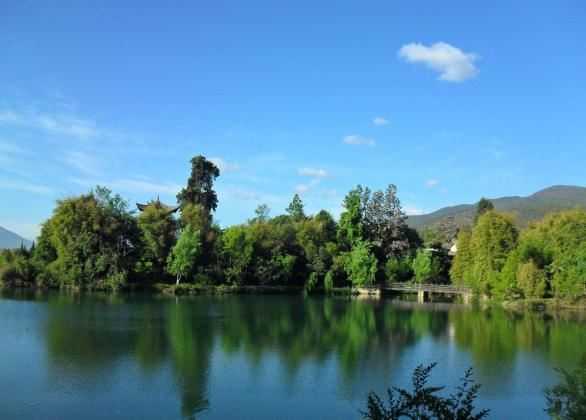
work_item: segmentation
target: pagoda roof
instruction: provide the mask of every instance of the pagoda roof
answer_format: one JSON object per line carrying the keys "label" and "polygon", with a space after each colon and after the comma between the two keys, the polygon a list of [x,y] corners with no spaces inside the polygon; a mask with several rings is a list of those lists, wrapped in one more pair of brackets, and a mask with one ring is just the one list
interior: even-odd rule
{"label": "pagoda roof", "polygon": [[166,210],[169,214],[171,214],[177,212],[180,208],[180,206],[170,206],[162,203],[158,197],[157,198],[156,200],[152,200],[146,204],[139,203],[135,203],[139,211],[144,211],[147,207],[152,206]]}

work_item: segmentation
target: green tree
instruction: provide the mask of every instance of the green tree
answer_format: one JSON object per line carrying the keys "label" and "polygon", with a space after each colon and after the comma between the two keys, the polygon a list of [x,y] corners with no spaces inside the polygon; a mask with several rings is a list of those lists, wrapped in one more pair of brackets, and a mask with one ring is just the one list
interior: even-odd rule
{"label": "green tree", "polygon": [[463,227],[458,234],[456,245],[457,251],[453,261],[450,273],[450,277],[453,283],[459,285],[471,285],[472,282],[471,277],[474,261],[472,253],[471,242],[472,233],[471,229],[467,227]]}
{"label": "green tree", "polygon": [[346,196],[343,203],[344,210],[340,217],[339,227],[337,236],[339,244],[344,250],[350,250],[355,242],[363,239],[363,225],[362,202],[362,198],[363,190],[361,186],[358,186],[349,192]]}
{"label": "green tree", "polygon": [[374,284],[376,278],[377,268],[377,259],[371,251],[371,244],[364,241],[357,241],[347,256],[344,268],[352,284],[356,286],[364,286]]}
{"label": "green tree", "polygon": [[494,210],[494,204],[489,200],[483,197],[484,198],[481,198],[477,205],[475,217],[474,222],[475,224],[482,215],[490,211]]}
{"label": "green tree", "polygon": [[114,195],[106,188],[98,187],[88,194],[59,201],[50,219],[44,224],[35,257],[36,261],[44,265],[43,272],[50,272],[53,278],[58,279],[59,285],[67,285],[83,287],[116,288],[123,286],[127,282],[135,264],[139,247],[139,235],[135,220],[131,216],[127,209],[127,204],[119,195]]}
{"label": "green tree", "polygon": [[139,264],[139,271],[150,276],[160,277],[164,276],[168,257],[177,239],[177,223],[169,209],[163,205],[157,200],[149,203],[146,207],[140,214],[138,218],[138,225],[141,231],[143,247],[142,254]]}
{"label": "green tree", "polygon": [[408,281],[412,279],[414,274],[412,266],[412,259],[409,255],[401,258],[393,257],[388,259],[385,265],[385,275],[388,282],[404,282]]}
{"label": "green tree", "polygon": [[177,196],[178,201],[182,207],[188,204],[199,204],[210,214],[217,209],[218,201],[217,195],[213,187],[216,178],[220,175],[220,171],[216,165],[201,155],[191,159],[191,174],[187,182],[187,186],[180,191]]}
{"label": "green tree", "polygon": [[181,278],[189,276],[194,270],[197,259],[201,251],[201,245],[200,232],[193,229],[191,225],[187,225],[183,230],[177,242],[168,257],[168,271],[172,274],[176,276],[176,284],[179,285]]}
{"label": "green tree", "polygon": [[586,210],[573,210],[550,214],[542,220],[531,225],[521,235],[516,253],[511,255],[506,267],[503,271],[503,287],[516,288],[521,288],[517,278],[520,272],[520,267],[529,263],[533,264],[539,279],[538,295],[542,293],[540,289],[545,288],[544,294],[552,293],[554,297],[568,300],[577,299],[586,294]]}
{"label": "green tree", "polygon": [[295,221],[299,221],[305,218],[304,206],[303,202],[298,194],[295,194],[291,202],[287,207],[286,211],[291,218]]}
{"label": "green tree", "polygon": [[440,273],[440,268],[438,260],[436,259],[431,251],[421,249],[418,250],[412,266],[416,283],[423,283],[432,281],[437,279]]}
{"label": "green tree", "polygon": [[523,293],[526,298],[543,298],[546,286],[546,276],[543,270],[539,269],[535,263],[532,260],[520,265],[517,272],[517,284],[519,288]]}
{"label": "green tree", "polygon": [[229,283],[236,284],[244,284],[252,268],[254,252],[254,242],[253,242],[250,228],[243,226],[233,226],[228,228],[223,232],[222,239],[222,252],[225,265],[224,274]]}
{"label": "green tree", "polygon": [[514,250],[517,244],[518,233],[511,219],[504,215],[494,211],[490,211],[480,216],[474,228],[470,239],[471,249],[471,254],[474,261],[470,275],[472,281],[471,285],[481,292],[490,295],[492,294],[492,290],[499,282],[499,276],[508,257],[510,252]]}

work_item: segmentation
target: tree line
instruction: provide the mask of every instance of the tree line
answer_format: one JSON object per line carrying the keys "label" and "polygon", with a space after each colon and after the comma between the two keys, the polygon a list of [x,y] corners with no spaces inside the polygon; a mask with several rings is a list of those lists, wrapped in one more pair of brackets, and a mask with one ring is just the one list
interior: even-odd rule
{"label": "tree line", "polygon": [[586,289],[586,211],[577,209],[550,214],[521,231],[516,228],[512,216],[495,211],[489,202],[479,205],[478,217],[472,227],[461,229],[458,235],[457,244],[458,251],[453,261],[450,273],[453,283],[471,287],[481,294],[498,299],[530,299],[550,297],[566,300],[575,300],[584,296]]}
{"label": "tree line", "polygon": [[154,283],[190,283],[204,285],[284,285],[304,287],[308,291],[406,281],[452,283],[472,287],[480,293],[494,297],[544,297],[574,298],[583,294],[586,269],[586,213],[579,210],[551,215],[522,232],[517,230],[511,217],[494,211],[489,200],[480,200],[474,226],[460,230],[457,240],[458,255],[452,261],[447,249],[438,243],[438,235],[420,235],[409,226],[394,185],[375,192],[360,185],[349,191],[343,201],[343,210],[337,222],[329,212],[322,210],[313,215],[306,214],[303,200],[296,193],[284,214],[271,217],[268,205],[260,205],[247,222],[222,229],[213,218],[219,203],[214,184],[220,174],[218,167],[201,155],[191,159],[191,173],[184,188],[177,194],[178,212],[156,200],[151,201],[137,215],[122,197],[103,187],[97,187],[88,193],[58,201],[52,215],[42,226],[41,233],[33,248],[1,252],[0,257],[0,282],[6,285],[34,285],[44,287],[70,287],[96,289],[119,289],[134,285],[145,286]]}

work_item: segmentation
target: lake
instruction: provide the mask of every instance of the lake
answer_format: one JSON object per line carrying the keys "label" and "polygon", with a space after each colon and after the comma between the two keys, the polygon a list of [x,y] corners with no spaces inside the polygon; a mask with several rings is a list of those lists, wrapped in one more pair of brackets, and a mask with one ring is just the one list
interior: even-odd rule
{"label": "lake", "polygon": [[389,385],[407,385],[412,371],[419,363],[437,362],[432,383],[454,386],[467,367],[473,366],[476,380],[482,384],[478,406],[491,408],[491,418],[545,418],[543,388],[558,382],[554,367],[575,368],[585,349],[586,325],[571,314],[546,315],[535,313],[513,314],[500,310],[479,310],[455,304],[417,304],[401,301],[333,298],[292,296],[235,296],[179,298],[138,295],[78,295],[2,292],[0,301],[0,419],[134,418],[149,419],[195,418],[200,419],[302,419],[359,419],[370,389],[383,394]]}

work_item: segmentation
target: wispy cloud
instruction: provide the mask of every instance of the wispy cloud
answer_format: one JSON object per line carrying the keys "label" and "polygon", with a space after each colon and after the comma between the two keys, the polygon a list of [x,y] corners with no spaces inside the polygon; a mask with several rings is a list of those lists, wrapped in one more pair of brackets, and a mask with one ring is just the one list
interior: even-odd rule
{"label": "wispy cloud", "polygon": [[141,193],[160,194],[175,195],[183,188],[178,184],[154,182],[142,179],[128,178],[111,180],[109,181],[105,180],[70,178],[70,181],[78,185],[86,187],[93,187],[97,185],[104,185],[116,191],[121,191],[135,193]]}
{"label": "wispy cloud", "polygon": [[304,194],[308,192],[318,185],[319,185],[320,181],[321,181],[320,178],[314,178],[309,182],[296,185],[295,190],[296,193],[300,194]]}
{"label": "wispy cloud", "polygon": [[0,124],[7,125],[14,125],[28,127],[44,131],[50,134],[57,135],[63,135],[83,140],[97,137],[101,134],[94,121],[84,119],[69,115],[32,112],[25,113],[12,110],[0,110]]}
{"label": "wispy cloud", "polygon": [[55,192],[52,188],[45,185],[37,184],[26,181],[8,180],[0,180],[0,189],[12,190],[17,191],[46,195],[51,195],[55,193]]}
{"label": "wispy cloud", "polygon": [[439,185],[440,183],[440,181],[436,179],[430,179],[425,182],[426,187],[431,188],[433,188]]}
{"label": "wispy cloud", "polygon": [[349,135],[343,138],[343,143],[351,145],[363,145],[374,146],[376,143],[374,139],[361,136],[362,135]]}
{"label": "wispy cloud", "polygon": [[461,82],[475,77],[479,72],[475,65],[479,57],[476,53],[467,53],[458,48],[443,42],[439,42],[429,46],[419,43],[412,43],[402,46],[398,53],[399,57],[410,63],[421,63],[440,74],[439,79],[444,81],[453,82]]}
{"label": "wispy cloud", "polygon": [[379,116],[380,117],[375,117],[372,122],[376,126],[384,126],[389,124],[389,122],[386,118]]}
{"label": "wispy cloud", "polygon": [[234,172],[240,170],[240,166],[238,164],[229,162],[221,158],[217,157],[215,157],[208,159],[212,162],[217,166],[221,173],[225,173]]}
{"label": "wispy cloud", "polygon": [[301,176],[311,177],[318,178],[323,178],[328,176],[328,172],[324,169],[318,168],[313,168],[306,167],[298,169],[298,174]]}
{"label": "wispy cloud", "polygon": [[79,151],[71,151],[66,153],[63,159],[63,162],[72,167],[76,169],[80,172],[88,175],[97,176],[101,175],[101,167],[98,161],[91,155],[87,153]]}

